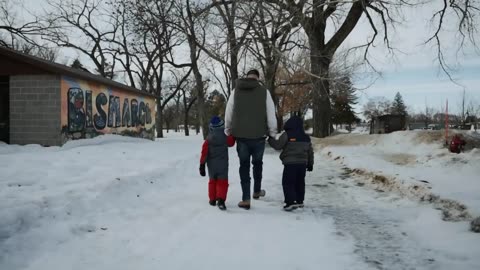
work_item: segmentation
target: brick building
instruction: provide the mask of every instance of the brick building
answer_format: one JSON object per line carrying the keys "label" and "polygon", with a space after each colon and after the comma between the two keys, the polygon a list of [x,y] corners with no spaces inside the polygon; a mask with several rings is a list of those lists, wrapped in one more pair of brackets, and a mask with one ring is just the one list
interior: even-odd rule
{"label": "brick building", "polygon": [[116,134],[154,139],[155,129],[155,97],[145,92],[82,70],[72,68],[31,56],[12,50],[0,47],[0,140],[12,144],[39,144],[47,146],[60,145],[71,139],[89,138],[103,134]]}

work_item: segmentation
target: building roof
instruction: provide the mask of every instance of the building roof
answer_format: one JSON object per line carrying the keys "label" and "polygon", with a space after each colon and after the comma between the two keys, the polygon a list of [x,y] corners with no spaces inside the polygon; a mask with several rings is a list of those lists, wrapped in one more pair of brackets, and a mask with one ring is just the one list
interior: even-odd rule
{"label": "building roof", "polygon": [[[0,46],[0,65],[8,60],[11,60],[8,62],[14,62],[30,66],[32,68],[17,70],[15,72],[9,71],[9,67],[5,67],[5,69],[0,68],[0,75],[18,75],[39,74],[45,73],[52,74],[68,75],[72,77],[89,81],[93,81],[104,85],[138,94],[156,97],[156,96],[149,93],[109,79],[78,69],[67,66],[29,55],[7,48]],[[35,70],[35,72],[31,71]]]}
{"label": "building roof", "polygon": [[385,115],[381,115],[376,118],[382,119],[391,118],[404,118],[405,116],[406,115],[392,114],[383,114]]}

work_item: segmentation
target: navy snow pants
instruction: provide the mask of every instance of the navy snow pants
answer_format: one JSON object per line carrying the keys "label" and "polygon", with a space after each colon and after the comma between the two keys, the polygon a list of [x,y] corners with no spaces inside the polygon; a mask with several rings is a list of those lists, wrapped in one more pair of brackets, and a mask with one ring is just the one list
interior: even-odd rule
{"label": "navy snow pants", "polygon": [[282,183],[284,194],[286,204],[293,204],[294,202],[299,203],[303,203],[305,194],[305,188],[306,164],[285,164],[283,174]]}

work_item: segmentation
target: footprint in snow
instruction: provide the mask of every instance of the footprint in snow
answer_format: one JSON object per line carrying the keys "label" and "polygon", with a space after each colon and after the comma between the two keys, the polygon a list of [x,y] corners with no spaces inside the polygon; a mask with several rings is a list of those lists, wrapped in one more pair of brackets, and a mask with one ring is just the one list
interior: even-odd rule
{"label": "footprint in snow", "polygon": [[78,225],[73,227],[71,230],[72,233],[78,235],[82,234],[95,232],[96,230],[95,226],[88,224],[84,224],[82,225]]}

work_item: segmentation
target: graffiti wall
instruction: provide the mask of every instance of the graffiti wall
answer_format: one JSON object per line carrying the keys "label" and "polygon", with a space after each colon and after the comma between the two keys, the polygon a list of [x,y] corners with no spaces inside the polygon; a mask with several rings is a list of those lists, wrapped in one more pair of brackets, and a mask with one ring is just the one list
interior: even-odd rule
{"label": "graffiti wall", "polygon": [[143,138],[154,139],[155,135],[155,99],[152,97],[118,89],[114,89],[92,82],[85,81],[63,76],[61,82],[61,114],[62,134],[66,140],[84,138],[91,138],[103,134],[117,134]]}

